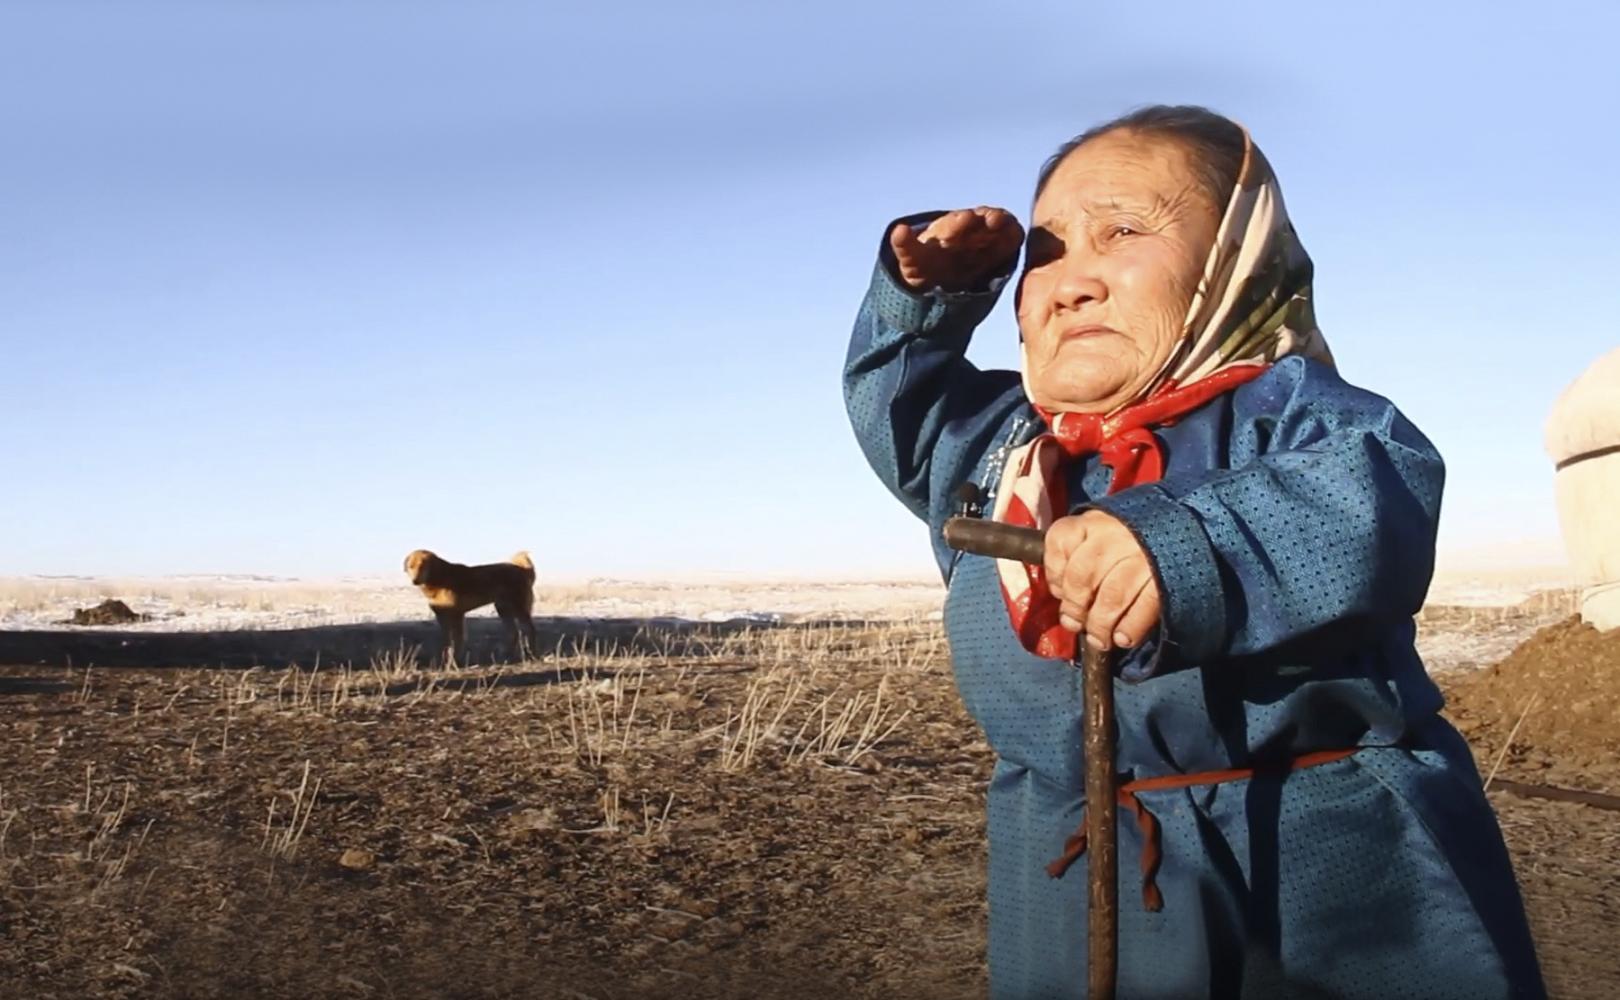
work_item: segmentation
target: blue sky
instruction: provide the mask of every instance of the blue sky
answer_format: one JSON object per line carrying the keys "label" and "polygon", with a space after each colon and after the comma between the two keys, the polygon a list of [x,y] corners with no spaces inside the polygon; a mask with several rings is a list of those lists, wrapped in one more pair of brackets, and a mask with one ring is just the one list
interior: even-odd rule
{"label": "blue sky", "polygon": [[[1277,168],[1291,213],[1317,268],[1318,316],[1347,378],[1388,395],[1437,442],[1449,463],[1442,550],[1558,535],[1541,422],[1561,387],[1620,339],[1619,71],[1610,49],[1620,17],[1611,3],[1258,4],[892,3],[743,4],[96,3],[10,1],[0,8],[0,377],[8,413],[0,507],[0,573],[392,573],[411,547],[480,562],[528,547],[547,576],[731,573],[851,576],[929,572],[925,531],[870,476],[845,421],[837,375],[883,224],[907,212],[989,202],[1025,212],[1038,163],[1068,135],[1143,102],[1200,102],[1246,122]],[[1017,364],[1009,302],[982,327],[969,356],[986,368]]]}

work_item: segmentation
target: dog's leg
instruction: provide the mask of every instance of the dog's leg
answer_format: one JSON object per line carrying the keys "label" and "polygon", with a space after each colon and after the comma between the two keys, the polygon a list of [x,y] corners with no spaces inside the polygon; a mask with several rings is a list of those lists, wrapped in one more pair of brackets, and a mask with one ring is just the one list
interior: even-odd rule
{"label": "dog's leg", "polygon": [[465,613],[452,609],[434,609],[440,626],[442,643],[442,657],[445,668],[455,669],[462,664],[465,644]]}
{"label": "dog's leg", "polygon": [[538,649],[538,640],[532,616],[533,606],[533,594],[529,592],[518,610],[518,619],[521,624],[526,645],[524,660],[526,661],[534,656]]}
{"label": "dog's leg", "polygon": [[521,663],[528,660],[528,645],[524,640],[519,610],[505,603],[497,602],[496,610],[506,629],[515,661]]}
{"label": "dog's leg", "polygon": [[533,657],[538,649],[538,641],[535,627],[530,614],[524,614],[521,619],[526,647],[524,658],[525,662]]}
{"label": "dog's leg", "polygon": [[463,667],[467,665],[467,661],[465,653],[467,638],[467,629],[465,621],[465,612],[458,612],[456,616],[454,633],[455,639],[455,654],[457,667]]}

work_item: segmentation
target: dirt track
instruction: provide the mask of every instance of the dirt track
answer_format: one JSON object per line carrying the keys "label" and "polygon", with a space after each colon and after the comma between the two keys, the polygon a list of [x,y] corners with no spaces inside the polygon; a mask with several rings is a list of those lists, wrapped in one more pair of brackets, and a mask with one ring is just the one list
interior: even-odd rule
{"label": "dirt track", "polygon": [[[0,992],[15,997],[212,996],[728,996],[970,997],[983,995],[983,788],[991,758],[957,701],[935,628],[917,625],[731,632],[602,628],[607,647],[525,666],[425,674],[396,656],[361,669],[288,670],[16,667],[1,669],[0,891]],[[1555,997],[1610,997],[1620,992],[1620,813],[1493,794],[1518,867]],[[1505,735],[1495,717],[1467,718],[1485,770]],[[1520,733],[1502,774],[1527,781],[1546,780]],[[170,662],[230,662],[231,649],[173,648]],[[1620,794],[1620,782],[1594,772],[1586,784]],[[258,658],[283,663],[305,636]]]}

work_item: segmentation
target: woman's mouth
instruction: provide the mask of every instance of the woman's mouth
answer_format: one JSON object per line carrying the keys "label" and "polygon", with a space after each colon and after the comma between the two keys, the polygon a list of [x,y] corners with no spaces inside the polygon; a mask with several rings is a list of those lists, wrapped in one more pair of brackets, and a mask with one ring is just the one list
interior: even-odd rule
{"label": "woman's mouth", "polygon": [[1059,336],[1060,344],[1102,335],[1118,333],[1113,329],[1103,325],[1093,325],[1075,327],[1062,331]]}

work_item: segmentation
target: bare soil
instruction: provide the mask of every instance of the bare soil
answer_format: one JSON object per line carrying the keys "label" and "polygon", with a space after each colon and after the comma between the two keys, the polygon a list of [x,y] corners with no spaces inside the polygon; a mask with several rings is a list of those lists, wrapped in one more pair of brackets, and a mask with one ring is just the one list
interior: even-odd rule
{"label": "bare soil", "polygon": [[[1573,616],[1540,629],[1503,660],[1483,670],[1447,675],[1448,715],[1469,740],[1482,774],[1532,784],[1620,795],[1620,632],[1601,633]],[[1526,900],[1552,997],[1620,996],[1620,839],[1620,813],[1572,803],[1516,798],[1493,791],[1492,795]]]}
{"label": "bare soil", "polygon": [[[937,624],[853,623],[760,628],[627,622],[549,623],[551,653],[538,663],[498,664],[496,622],[477,622],[472,652],[484,665],[453,673],[423,669],[411,654],[433,636],[416,625],[184,636],[147,633],[1,633],[0,703],[0,995],[11,997],[972,997],[984,995],[984,789],[992,758],[953,689]],[[1492,793],[1523,884],[1553,995],[1604,998],[1620,994],[1620,813]],[[1593,668],[1585,635],[1565,622],[1535,636],[1493,672],[1446,675],[1456,718],[1488,773],[1503,745],[1501,776],[1620,793],[1611,745],[1596,704],[1586,707],[1563,687],[1574,672],[1620,686],[1620,670]],[[1543,697],[1508,741],[1530,689]]]}

